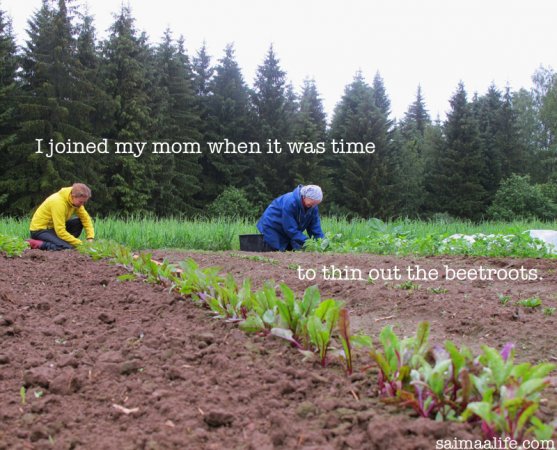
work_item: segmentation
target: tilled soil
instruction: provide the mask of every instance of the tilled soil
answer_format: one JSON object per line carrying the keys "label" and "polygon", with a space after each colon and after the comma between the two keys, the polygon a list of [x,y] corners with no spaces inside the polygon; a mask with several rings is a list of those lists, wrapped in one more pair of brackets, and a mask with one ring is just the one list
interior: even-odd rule
{"label": "tilled soil", "polygon": [[[232,324],[212,318],[211,312],[161,286],[149,285],[142,281],[116,281],[126,269],[103,262],[96,262],[76,252],[45,252],[30,249],[20,258],[0,258],[0,449],[344,449],[434,449],[439,439],[481,439],[479,426],[418,419],[411,411],[383,403],[376,394],[376,374],[367,355],[358,354],[355,373],[348,378],[339,362],[333,360],[326,369],[307,361],[284,341],[271,337],[245,335]],[[548,308],[557,307],[557,280],[555,260],[448,257],[422,258],[400,258],[370,255],[347,255],[300,253],[255,254],[240,252],[155,252],[152,257],[176,262],[191,257],[202,266],[217,266],[239,280],[249,276],[257,288],[267,279],[284,282],[301,294],[306,287],[317,283],[323,297],[344,301],[351,314],[352,328],[376,337],[383,326],[392,324],[400,335],[411,335],[420,320],[428,320],[432,327],[431,342],[442,343],[446,338],[479,351],[482,343],[499,348],[508,341],[516,343],[517,359],[532,362],[557,361],[556,315]],[[522,269],[536,275],[535,280],[471,280],[480,266],[513,275]],[[363,280],[323,280],[322,267],[361,269]],[[557,393],[555,386],[547,389],[540,414],[545,421],[556,421]],[[416,267],[439,270],[439,280],[408,283],[406,269]],[[532,309],[515,305],[518,300],[539,296],[544,306]],[[465,269],[466,279],[449,281],[444,276],[447,269]],[[368,270],[384,268],[384,276],[371,283],[367,281]],[[395,265],[400,270],[401,280],[385,279]],[[316,280],[299,280],[308,269],[316,269]]]}

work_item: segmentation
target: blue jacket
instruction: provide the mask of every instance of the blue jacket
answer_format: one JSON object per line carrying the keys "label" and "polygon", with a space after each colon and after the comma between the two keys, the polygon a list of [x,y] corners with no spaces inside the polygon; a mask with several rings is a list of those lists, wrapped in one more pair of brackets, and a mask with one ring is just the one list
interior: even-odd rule
{"label": "blue jacket", "polygon": [[303,205],[300,190],[303,185],[299,185],[294,191],[283,195],[273,200],[265,211],[257,224],[258,230],[262,233],[267,244],[276,249],[283,251],[287,249],[289,245],[293,250],[300,249],[308,238],[303,232],[307,230],[309,237],[322,238],[324,237],[321,227],[319,214],[317,206],[310,208],[306,210]]}

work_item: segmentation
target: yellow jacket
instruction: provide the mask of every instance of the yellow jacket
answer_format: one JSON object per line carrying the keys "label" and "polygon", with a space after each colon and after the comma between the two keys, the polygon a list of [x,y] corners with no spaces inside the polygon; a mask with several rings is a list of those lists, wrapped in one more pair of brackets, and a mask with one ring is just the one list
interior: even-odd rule
{"label": "yellow jacket", "polygon": [[81,221],[85,229],[87,238],[94,238],[94,227],[90,216],[83,206],[77,208],[72,205],[71,200],[71,187],[66,187],[48,197],[37,209],[32,218],[30,225],[30,231],[35,231],[47,229],[54,229],[57,236],[75,247],[83,242],[76,238],[66,230],[65,223],[75,214]]}

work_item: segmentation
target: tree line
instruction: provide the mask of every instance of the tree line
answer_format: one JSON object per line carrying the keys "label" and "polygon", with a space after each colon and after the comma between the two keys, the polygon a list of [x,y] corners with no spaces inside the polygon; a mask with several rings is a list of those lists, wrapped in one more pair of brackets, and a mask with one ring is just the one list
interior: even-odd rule
{"label": "tree line", "polygon": [[[307,79],[297,93],[271,45],[259,66],[252,86],[247,85],[230,44],[215,62],[204,45],[191,57],[186,53],[183,36],[176,39],[168,28],[158,44],[151,44],[146,34],[138,31],[130,9],[121,7],[104,41],[97,38],[93,18],[72,5],[72,0],[58,0],[56,7],[46,0],[28,21],[27,40],[21,48],[16,45],[9,17],[0,9],[0,215],[27,216],[47,194],[77,181],[91,185],[94,199],[88,209],[99,215],[130,215],[185,216],[232,214],[258,216],[270,200],[300,184],[321,184],[326,195],[321,210],[328,214],[378,218],[447,216],[470,219],[532,217],[551,219],[557,216],[557,76],[551,68],[540,67],[533,76],[533,89],[513,91],[490,86],[485,94],[469,96],[462,81],[455,89],[445,121],[431,118],[419,85],[414,100],[400,120],[393,120],[388,95],[379,72],[369,84],[361,71],[347,84],[329,123],[315,81]],[[58,155],[48,159],[37,153],[36,138],[48,142],[98,142],[102,140],[138,142],[257,142],[264,148],[269,138],[289,142],[374,142],[376,150],[373,154],[266,154],[144,154],[139,158],[114,154]]]}

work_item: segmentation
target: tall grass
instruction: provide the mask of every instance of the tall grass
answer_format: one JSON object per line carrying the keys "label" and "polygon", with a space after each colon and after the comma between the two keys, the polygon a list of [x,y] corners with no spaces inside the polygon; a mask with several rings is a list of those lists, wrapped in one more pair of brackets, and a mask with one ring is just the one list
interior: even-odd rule
{"label": "tall grass", "polygon": [[[255,224],[244,220],[215,219],[211,220],[187,220],[132,217],[128,219],[98,218],[94,220],[96,238],[114,240],[135,250],[144,249],[173,248],[208,250],[212,251],[234,249],[239,247],[238,235],[257,232]],[[25,238],[29,238],[29,220],[6,218],[0,218],[0,234]]]}
{"label": "tall grass", "polygon": [[[165,219],[133,217],[128,219],[100,218],[95,220],[96,237],[100,239],[112,239],[135,250],[146,249],[171,248],[205,250],[209,251],[239,249],[238,235],[256,233],[255,221],[250,221],[243,219],[181,220],[174,218]],[[399,220],[384,223],[375,219],[366,220],[362,219],[351,220],[323,217],[322,222],[323,231],[341,241],[350,241],[365,240],[371,235],[379,233],[399,235],[425,239],[429,236],[435,236],[436,240],[456,233],[469,234],[517,234],[529,229],[550,229],[557,230],[557,221],[550,222],[530,221],[518,221],[510,223],[494,222],[473,223],[468,221],[450,220],[429,221]],[[28,238],[29,219],[0,218],[0,234],[22,238]]]}

